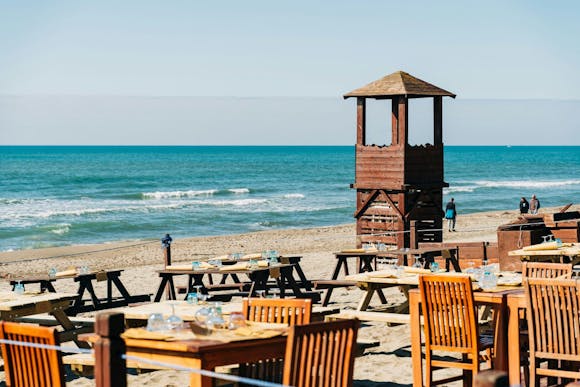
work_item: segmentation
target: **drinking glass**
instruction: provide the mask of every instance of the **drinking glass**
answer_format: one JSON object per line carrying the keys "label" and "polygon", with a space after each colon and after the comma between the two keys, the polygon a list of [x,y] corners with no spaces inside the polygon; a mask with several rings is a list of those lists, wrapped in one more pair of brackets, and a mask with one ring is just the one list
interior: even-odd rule
{"label": "drinking glass", "polygon": [[18,281],[17,284],[14,285],[14,292],[19,295],[21,295],[25,292],[25,288],[21,281]]}
{"label": "drinking glass", "polygon": [[234,330],[241,327],[245,327],[246,326],[246,322],[244,316],[242,312],[233,312],[230,314],[230,318],[228,328],[232,330]]}
{"label": "drinking glass", "polygon": [[432,273],[436,273],[439,272],[439,263],[437,262],[432,262],[430,265],[430,270]]}
{"label": "drinking glass", "polygon": [[209,309],[209,312],[205,323],[208,330],[222,329],[226,328],[226,323],[221,312],[221,306],[218,307],[214,306]]}
{"label": "drinking glass", "polygon": [[413,267],[416,268],[421,268],[422,266],[420,261],[420,257],[419,255],[415,255],[414,258],[414,262]]}
{"label": "drinking glass", "polygon": [[53,267],[49,269],[48,274],[49,279],[55,279],[56,277],[57,272],[56,268]]}
{"label": "drinking glass", "polygon": [[192,270],[195,271],[200,269],[200,262],[198,261],[193,261],[192,264]]}
{"label": "drinking glass", "polygon": [[166,329],[166,322],[162,314],[160,313],[153,313],[149,315],[146,329],[149,331],[162,331]]}
{"label": "drinking glass", "polygon": [[188,304],[197,304],[198,302],[198,293],[190,292],[192,293],[188,293],[186,300]]}
{"label": "drinking glass", "polygon": [[483,290],[487,290],[492,289],[497,285],[497,278],[495,274],[489,271],[485,271],[482,275],[480,281],[480,285]]}
{"label": "drinking glass", "polygon": [[249,269],[254,269],[258,268],[258,261],[254,259],[251,259],[249,262]]}
{"label": "drinking glass", "polygon": [[170,304],[172,309],[172,314],[167,318],[166,323],[168,329],[170,330],[174,330],[180,328],[183,323],[183,322],[182,318],[175,314],[175,306],[174,304]]}
{"label": "drinking glass", "polygon": [[259,298],[265,298],[265,290],[256,290],[256,294],[257,294]]}

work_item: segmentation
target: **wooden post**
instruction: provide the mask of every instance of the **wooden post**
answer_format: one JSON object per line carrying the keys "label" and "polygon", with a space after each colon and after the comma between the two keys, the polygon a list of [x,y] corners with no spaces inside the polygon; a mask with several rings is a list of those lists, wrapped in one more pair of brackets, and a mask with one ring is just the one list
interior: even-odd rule
{"label": "wooden post", "polygon": [[365,98],[359,97],[357,99],[357,144],[362,145],[366,145],[366,102]]}
{"label": "wooden post", "polygon": [[442,140],[442,97],[437,95],[434,99],[434,145],[439,146],[437,145],[442,145],[443,141]]}
{"label": "wooden post", "polygon": [[99,337],[94,345],[95,359],[95,381],[97,387],[127,387],[127,377],[126,360],[122,357],[126,352],[125,342],[120,336],[124,331],[124,317],[123,313],[105,312],[97,314],[95,324],[95,332]]}
{"label": "wooden post", "polygon": [[[166,234],[164,238],[161,239],[161,242],[164,253],[164,258],[165,268],[170,265],[171,265],[171,245],[172,239],[170,235],[171,234]],[[171,300],[171,292],[169,286],[167,286],[166,289],[166,299]]]}
{"label": "wooden post", "polygon": [[418,238],[417,221],[413,219],[410,223],[410,248],[413,249],[417,249],[418,247]]}

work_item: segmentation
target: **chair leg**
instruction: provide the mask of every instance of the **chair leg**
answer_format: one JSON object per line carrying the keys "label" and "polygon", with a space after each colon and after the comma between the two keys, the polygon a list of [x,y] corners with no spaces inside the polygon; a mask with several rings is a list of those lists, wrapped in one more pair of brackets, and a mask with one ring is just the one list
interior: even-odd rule
{"label": "chair leg", "polygon": [[425,370],[425,385],[427,386],[431,386],[433,378],[433,370],[431,364],[431,356],[432,354],[428,351],[426,351],[425,356],[426,365]]}

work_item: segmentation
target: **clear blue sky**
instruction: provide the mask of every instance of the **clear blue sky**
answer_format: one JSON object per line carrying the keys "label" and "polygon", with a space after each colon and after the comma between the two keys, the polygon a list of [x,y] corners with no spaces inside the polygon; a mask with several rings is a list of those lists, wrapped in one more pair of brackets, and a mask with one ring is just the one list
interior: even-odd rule
{"label": "clear blue sky", "polygon": [[[580,1],[407,1],[192,1],[32,1],[0,1],[0,95],[187,96],[269,97],[274,96],[339,98],[342,94],[392,72],[402,70],[456,93],[460,99],[549,99],[580,100]],[[21,142],[5,134],[0,143]],[[21,133],[22,126],[10,130]]]}

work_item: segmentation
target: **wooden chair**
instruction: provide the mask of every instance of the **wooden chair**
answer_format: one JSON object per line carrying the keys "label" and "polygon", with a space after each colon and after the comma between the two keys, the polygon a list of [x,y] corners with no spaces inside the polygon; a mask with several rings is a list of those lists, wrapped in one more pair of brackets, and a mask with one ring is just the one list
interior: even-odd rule
{"label": "wooden chair", "polygon": [[[530,278],[524,283],[526,298],[528,327],[529,335],[530,369],[530,387],[538,386],[540,376],[580,379],[580,369],[577,363],[574,371],[564,369],[563,361],[567,362],[580,362],[580,284],[577,280],[561,279],[540,279]],[[538,362],[548,360],[547,368],[541,368]]]}
{"label": "wooden chair", "polygon": [[[572,264],[555,263],[547,262],[523,262],[522,267],[522,278],[524,281],[530,278],[563,279],[571,279],[573,272],[573,268]],[[521,323],[520,326],[520,341],[522,344],[520,352],[522,358],[521,362],[524,372],[525,385],[529,385],[530,381],[529,363],[529,332],[527,328],[526,313],[523,309],[520,314]],[[555,364],[553,360],[551,364]]]}
{"label": "wooden chair", "polygon": [[523,262],[522,269],[522,279],[533,278],[553,278],[570,279],[573,272],[573,268],[572,264],[567,264],[544,262]]}
{"label": "wooden chair", "polygon": [[298,325],[311,323],[312,299],[279,299],[257,298],[244,298],[243,303],[242,310],[247,320],[259,322],[277,323],[281,323],[289,325]]}
{"label": "wooden chair", "polygon": [[[65,379],[63,369],[61,352],[51,349],[45,349],[2,343],[1,345],[5,371],[6,385],[12,387],[65,386]],[[42,327],[33,325],[10,322],[0,322],[0,339],[29,343],[51,345],[59,345],[56,328]]]}
{"label": "wooden chair", "polygon": [[[479,336],[476,312],[473,299],[472,283],[470,277],[426,275],[419,277],[419,287],[421,296],[422,310],[425,323],[426,381],[427,386],[437,385],[463,379],[465,385],[469,385],[480,370],[480,350],[490,350],[493,346],[493,336]],[[463,374],[436,381],[433,380],[433,371],[440,368],[458,368],[463,370]],[[433,351],[441,351],[447,354],[460,354],[462,359],[435,359]]]}
{"label": "wooden chair", "polygon": [[283,384],[299,387],[316,387],[320,386],[329,387],[345,387],[352,386],[353,373],[357,334],[360,323],[355,319],[294,326],[290,329],[286,348]]}
{"label": "wooden chair", "polygon": [[[312,299],[280,299],[258,298],[243,298],[242,310],[246,319],[250,321],[273,323],[280,323],[290,325],[309,324],[311,319]],[[239,374],[248,377],[275,382],[281,382],[284,363],[283,359],[270,359],[261,362],[240,364],[239,369]]]}

